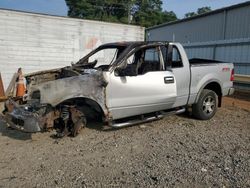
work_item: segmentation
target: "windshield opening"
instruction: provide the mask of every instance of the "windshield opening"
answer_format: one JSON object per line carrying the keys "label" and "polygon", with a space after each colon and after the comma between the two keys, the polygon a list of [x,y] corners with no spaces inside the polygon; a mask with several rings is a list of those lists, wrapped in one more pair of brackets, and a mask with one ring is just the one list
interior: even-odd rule
{"label": "windshield opening", "polygon": [[108,66],[114,62],[117,58],[118,49],[116,48],[105,48],[107,49],[103,49],[98,51],[89,57],[88,62],[89,63],[95,63],[95,64],[94,68],[97,68],[101,66]]}
{"label": "windshield opening", "polygon": [[96,69],[100,69],[104,70],[109,69],[109,68],[120,56],[124,51],[126,48],[126,46],[108,46],[102,47],[102,46],[91,52],[86,56],[79,61],[78,63],[82,64],[85,66]]}

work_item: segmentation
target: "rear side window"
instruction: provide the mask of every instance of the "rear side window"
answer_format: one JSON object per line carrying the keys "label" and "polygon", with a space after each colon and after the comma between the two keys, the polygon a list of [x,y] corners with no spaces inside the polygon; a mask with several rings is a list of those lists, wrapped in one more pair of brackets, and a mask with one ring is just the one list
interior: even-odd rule
{"label": "rear side window", "polygon": [[183,67],[183,64],[179,50],[174,46],[173,48],[172,57],[172,68],[176,68]]}
{"label": "rear side window", "polygon": [[167,48],[168,47],[164,46],[159,47],[161,48],[161,50],[164,62],[166,63],[167,61]]}

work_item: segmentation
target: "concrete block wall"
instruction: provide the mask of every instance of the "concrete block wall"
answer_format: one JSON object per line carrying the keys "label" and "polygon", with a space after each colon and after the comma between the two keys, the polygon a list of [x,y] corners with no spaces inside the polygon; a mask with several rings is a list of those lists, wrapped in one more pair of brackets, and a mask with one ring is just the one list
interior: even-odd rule
{"label": "concrete block wall", "polygon": [[87,20],[37,14],[0,9],[0,70],[4,83],[5,89],[6,89],[12,77],[13,73],[17,71],[18,67],[22,67],[24,72],[25,73],[61,67],[69,65],[71,62],[75,62],[97,46],[104,43],[119,41],[140,41],[144,40],[144,28],[137,26],[118,24]]}

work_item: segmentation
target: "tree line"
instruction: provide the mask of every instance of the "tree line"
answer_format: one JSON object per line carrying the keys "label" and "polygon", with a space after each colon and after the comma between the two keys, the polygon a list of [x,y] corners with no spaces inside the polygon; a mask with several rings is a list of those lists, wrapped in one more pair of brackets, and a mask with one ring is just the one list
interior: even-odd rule
{"label": "tree line", "polygon": [[[163,4],[162,0],[102,0],[65,0],[68,7],[68,17],[82,18],[86,19],[103,21],[112,22],[140,25],[145,27],[149,27],[160,24],[164,23],[178,20],[176,14],[172,11],[167,11],[162,8]],[[211,7],[204,7],[200,9],[196,12],[186,13],[185,17],[195,16],[195,15],[204,13],[205,12],[211,11]]]}

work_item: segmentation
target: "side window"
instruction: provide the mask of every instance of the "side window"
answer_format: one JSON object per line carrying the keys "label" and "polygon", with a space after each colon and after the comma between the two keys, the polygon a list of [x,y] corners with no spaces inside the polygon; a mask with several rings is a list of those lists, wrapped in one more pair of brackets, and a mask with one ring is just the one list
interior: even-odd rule
{"label": "side window", "polygon": [[167,62],[167,47],[165,46],[161,46],[161,50],[163,57],[164,62]]}
{"label": "side window", "polygon": [[159,71],[164,70],[164,61],[162,57],[161,56],[161,51],[160,47],[156,46],[158,47],[153,47],[141,49],[137,51],[131,55],[126,59],[127,66],[123,70],[123,75],[131,75],[135,76],[136,75],[142,75],[148,72]]}
{"label": "side window", "polygon": [[146,62],[159,63],[159,55],[158,50],[157,52],[155,48],[151,49],[146,49],[145,52],[145,56],[144,61]]}
{"label": "side window", "polygon": [[175,47],[173,47],[172,58],[172,68],[176,68],[183,67],[183,65],[182,61],[181,56],[177,48]]}
{"label": "side window", "polygon": [[141,54],[144,54],[144,59],[139,68],[138,73],[139,74],[144,74],[148,72],[156,71],[160,71],[163,70],[161,63],[160,56],[160,48],[158,47],[152,47],[154,48],[149,48],[145,49],[143,53]]}
{"label": "side window", "polygon": [[161,48],[160,46],[163,60],[163,67],[165,71],[166,69],[168,65],[167,66],[167,62],[168,58],[167,60],[168,56],[168,50],[167,46],[161,46]]}

